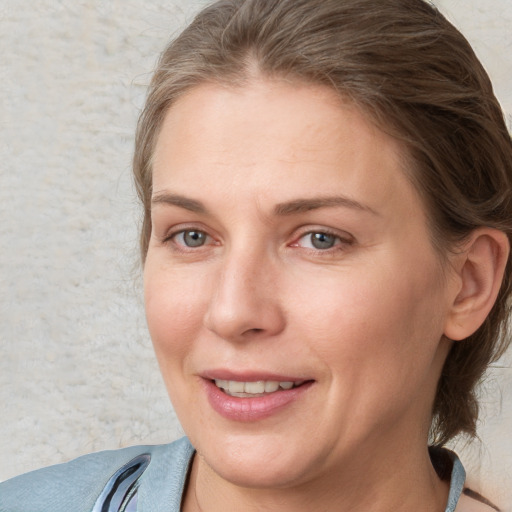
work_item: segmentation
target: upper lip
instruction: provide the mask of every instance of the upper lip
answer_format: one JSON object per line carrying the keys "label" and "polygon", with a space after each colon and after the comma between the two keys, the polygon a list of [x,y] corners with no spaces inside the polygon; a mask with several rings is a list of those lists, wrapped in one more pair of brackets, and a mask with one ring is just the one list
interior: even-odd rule
{"label": "upper lip", "polygon": [[312,380],[311,378],[300,375],[287,374],[264,371],[253,370],[241,371],[235,371],[227,369],[212,369],[200,373],[199,376],[205,379],[212,380],[220,380],[244,382],[269,381],[286,382],[294,382]]}

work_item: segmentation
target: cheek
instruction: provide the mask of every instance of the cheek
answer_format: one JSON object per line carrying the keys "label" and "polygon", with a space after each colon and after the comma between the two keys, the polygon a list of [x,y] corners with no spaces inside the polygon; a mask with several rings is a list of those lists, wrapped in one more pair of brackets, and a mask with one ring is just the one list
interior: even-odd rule
{"label": "cheek", "polygon": [[408,411],[419,410],[418,418],[430,407],[437,380],[438,367],[436,357],[442,332],[443,318],[439,292],[429,279],[411,274],[403,267],[403,274],[366,273],[355,279],[346,278],[337,282],[338,286],[326,287],[324,292],[304,293],[302,297],[302,307],[297,307],[297,318],[302,318],[302,335],[307,333],[315,360],[322,361],[327,376],[328,388],[326,406],[337,412],[339,425],[345,425],[345,418],[349,414],[353,420],[346,427],[368,425],[391,424]]}
{"label": "cheek", "polygon": [[206,294],[198,286],[193,279],[179,279],[175,273],[171,272],[165,267],[157,267],[150,261],[146,261],[144,276],[144,289],[146,316],[148,327],[163,379],[172,403],[179,417],[186,417],[183,413],[194,404],[197,398],[184,378],[187,372],[194,344],[202,325],[204,306],[200,301]]}
{"label": "cheek", "polygon": [[207,293],[201,284],[201,280],[180,277],[179,273],[173,273],[152,263],[151,261],[147,261],[144,273],[144,290],[146,317],[149,330],[157,356],[161,365],[165,364],[180,363],[190,347],[191,343],[202,323],[202,319],[206,305],[205,297]]}
{"label": "cheek", "polygon": [[315,352],[321,359],[326,361],[340,373],[373,371],[389,374],[391,369],[410,372],[415,367],[427,367],[436,350],[443,331],[444,319],[442,291],[437,284],[437,271],[430,261],[421,263],[423,270],[419,272],[416,264],[412,265],[397,260],[391,264],[372,267],[366,265],[363,272],[350,272],[332,275],[316,281],[315,286],[305,286],[299,291],[294,289],[294,316],[304,333],[309,333]]}

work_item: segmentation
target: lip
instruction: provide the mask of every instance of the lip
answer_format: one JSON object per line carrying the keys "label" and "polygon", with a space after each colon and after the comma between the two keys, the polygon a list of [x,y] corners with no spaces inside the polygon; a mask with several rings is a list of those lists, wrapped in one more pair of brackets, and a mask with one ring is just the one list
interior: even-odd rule
{"label": "lip", "polygon": [[205,379],[212,380],[218,379],[221,380],[228,380],[244,382],[269,381],[289,382],[306,381],[313,380],[313,379],[306,377],[288,375],[261,371],[233,371],[225,369],[213,369],[201,373],[200,376]]}
{"label": "lip", "polygon": [[220,415],[229,420],[240,422],[253,422],[265,419],[281,411],[303,397],[315,382],[311,380],[307,380],[299,386],[286,390],[281,389],[273,393],[256,397],[234,397],[225,393],[214,384],[213,379],[230,380],[249,382],[264,380],[283,381],[294,381],[305,380],[294,377],[273,374],[245,372],[241,374],[223,370],[221,371],[213,371],[201,376],[204,389],[211,407]]}

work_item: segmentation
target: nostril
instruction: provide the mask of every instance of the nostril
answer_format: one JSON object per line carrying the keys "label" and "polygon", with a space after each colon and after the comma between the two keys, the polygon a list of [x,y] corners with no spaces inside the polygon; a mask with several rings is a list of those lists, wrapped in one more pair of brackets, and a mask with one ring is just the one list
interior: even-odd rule
{"label": "nostril", "polygon": [[252,328],[245,332],[248,333],[255,333],[253,334],[259,333],[264,331],[264,329],[260,328]]}

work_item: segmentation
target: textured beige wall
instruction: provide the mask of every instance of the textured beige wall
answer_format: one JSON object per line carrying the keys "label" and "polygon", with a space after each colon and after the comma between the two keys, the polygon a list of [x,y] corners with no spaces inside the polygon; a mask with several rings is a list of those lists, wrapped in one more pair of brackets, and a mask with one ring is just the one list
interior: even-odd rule
{"label": "textured beige wall", "polygon": [[[130,178],[130,162],[135,122],[156,57],[170,36],[205,2],[185,0],[34,0],[30,1],[0,0],[0,317],[0,479],[47,464],[59,462],[89,451],[133,444],[163,442],[181,435],[162,385],[145,328],[136,267],[138,213]],[[512,475],[512,372],[509,359],[503,367],[493,370],[483,398],[488,419],[480,427],[482,442],[460,448],[475,480],[482,479],[492,494],[512,503],[512,495],[505,483]],[[437,4],[467,35],[495,81],[496,91],[510,119],[512,114],[512,4],[511,0],[437,0]]]}

